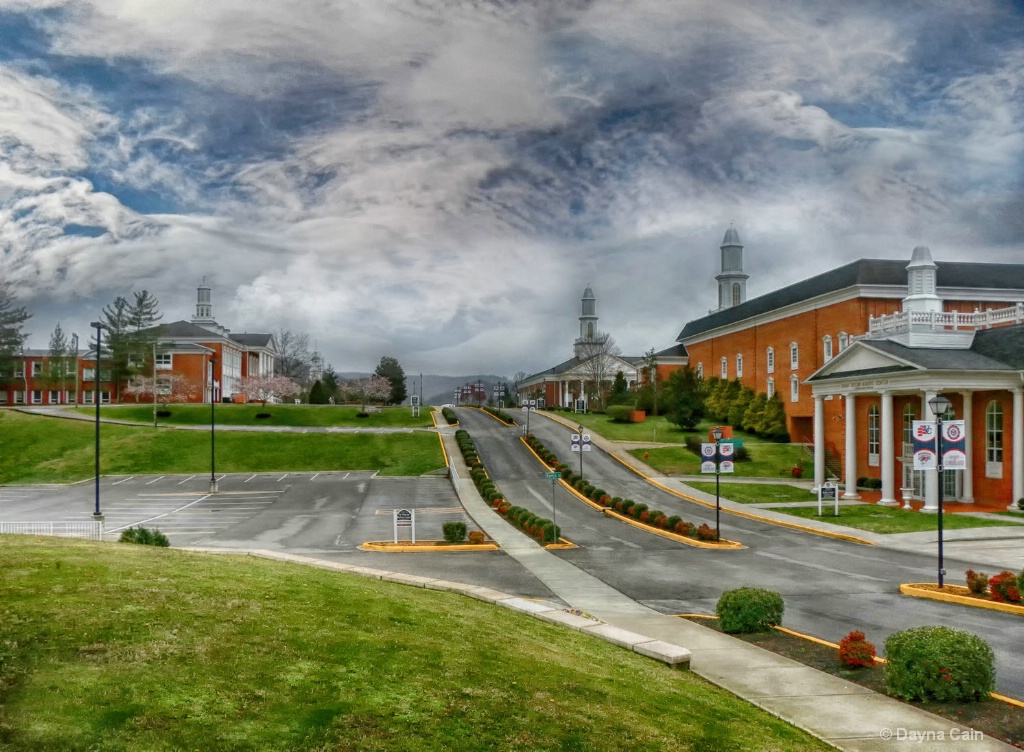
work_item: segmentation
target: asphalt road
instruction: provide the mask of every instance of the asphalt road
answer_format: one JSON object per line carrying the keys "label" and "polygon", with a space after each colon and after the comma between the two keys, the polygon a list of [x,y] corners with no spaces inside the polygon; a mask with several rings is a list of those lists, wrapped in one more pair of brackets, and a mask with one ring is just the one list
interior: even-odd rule
{"label": "asphalt road", "polygon": [[[997,689],[1024,700],[1024,663],[1018,657],[1023,620],[1017,616],[899,596],[899,583],[934,581],[934,557],[828,539],[722,513],[722,536],[743,542],[746,550],[709,552],[669,540],[603,516],[565,491],[545,478],[545,469],[518,439],[523,429],[506,427],[480,411],[461,409],[458,417],[471,433],[490,474],[509,501],[555,520],[577,548],[553,553],[639,602],[663,613],[713,613],[718,597],[727,589],[748,585],[779,591],[785,599],[787,627],[836,642],[853,629],[862,629],[881,651],[888,634],[915,626],[943,624],[977,633],[991,645],[997,656]],[[449,481],[444,477],[383,478],[369,472],[244,474],[220,476],[218,494],[209,495],[209,475],[103,477],[100,500],[111,540],[125,527],[136,525],[159,528],[178,546],[260,548],[299,553],[342,562],[493,587],[509,594],[558,602],[558,598],[523,566],[502,552],[404,554],[361,551],[363,541],[391,539],[393,508],[416,508],[420,538],[440,538],[443,521],[461,518],[476,527],[461,507]],[[0,520],[85,520],[94,509],[94,487],[91,481],[71,486],[0,487]],[[582,457],[587,478],[613,495],[631,498],[698,524],[714,524],[714,511],[657,489],[596,448]],[[531,417],[531,431],[562,459],[577,469],[580,456],[569,453],[569,429],[537,415]],[[951,576],[971,566],[970,562],[947,561]]]}

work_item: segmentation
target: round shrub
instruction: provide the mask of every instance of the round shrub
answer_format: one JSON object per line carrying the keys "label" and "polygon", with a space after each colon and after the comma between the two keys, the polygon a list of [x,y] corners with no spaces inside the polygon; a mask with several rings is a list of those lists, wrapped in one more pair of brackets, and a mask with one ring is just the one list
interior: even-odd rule
{"label": "round shrub", "polygon": [[483,531],[477,530],[473,530],[468,533],[468,543],[475,545],[483,544],[485,541],[485,535]]}
{"label": "round shrub", "polygon": [[866,635],[862,631],[854,630],[847,635],[839,642],[839,658],[842,663],[849,668],[864,667],[869,667],[873,665],[876,652],[874,645],[866,640]]}
{"label": "round shrub", "polygon": [[467,526],[465,522],[460,521],[443,522],[442,529],[443,536],[446,542],[451,543],[459,543],[466,539],[467,531]]}
{"label": "round shrub", "polygon": [[677,525],[682,519],[677,515],[672,515],[666,520],[665,528],[671,531],[676,531]]}
{"label": "round shrub", "polygon": [[886,685],[888,694],[903,700],[932,700],[940,702],[973,701],[985,699],[994,687],[995,672],[993,651],[980,637],[965,631],[942,626],[925,626],[906,630],[892,634],[886,641]]}
{"label": "round shrub", "polygon": [[161,409],[156,412],[157,417],[162,418],[166,418],[172,416],[172,411],[165,409]]}
{"label": "round shrub", "polygon": [[989,579],[989,584],[990,596],[992,600],[997,602],[1018,603],[1021,601],[1021,594],[1017,586],[1017,578],[1011,571],[1003,571]]}
{"label": "round shrub", "polygon": [[627,499],[622,502],[621,507],[621,513],[625,515],[629,516],[633,507],[635,506],[636,502],[630,499]]}
{"label": "round shrub", "polygon": [[984,595],[988,588],[988,576],[984,573],[968,569],[965,574],[967,588],[972,594],[979,595]]}
{"label": "round shrub", "polygon": [[647,505],[643,503],[637,503],[632,506],[628,513],[630,516],[636,519],[639,519],[642,513],[648,509]]}
{"label": "round shrub", "polygon": [[716,606],[716,612],[719,617],[722,630],[727,633],[748,633],[765,631],[781,623],[784,610],[783,598],[779,593],[760,588],[742,587],[723,592]]}

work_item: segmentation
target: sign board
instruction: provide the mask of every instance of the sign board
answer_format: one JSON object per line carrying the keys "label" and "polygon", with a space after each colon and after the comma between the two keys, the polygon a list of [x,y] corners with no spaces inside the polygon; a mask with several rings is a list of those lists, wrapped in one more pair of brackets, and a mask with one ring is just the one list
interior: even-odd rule
{"label": "sign board", "polygon": [[966,470],[966,442],[964,421],[956,421],[944,421],[942,425],[942,436],[941,445],[943,470]]}
{"label": "sign board", "polygon": [[822,516],[822,510],[823,502],[831,501],[834,508],[834,516],[839,516],[839,501],[838,486],[829,483],[825,483],[820,486],[818,490],[818,516]]}
{"label": "sign board", "polygon": [[931,470],[937,468],[936,445],[936,424],[931,421],[920,421],[914,420],[912,424],[913,470]]}
{"label": "sign board", "polygon": [[577,433],[573,433],[570,437],[571,447],[571,452],[581,452],[581,435]]}
{"label": "sign board", "polygon": [[716,448],[714,443],[701,443],[701,474],[714,474],[716,471],[716,461],[717,455]]}
{"label": "sign board", "polygon": [[964,420],[943,421],[941,441],[937,441],[937,424],[931,421],[913,421],[912,430],[914,457],[914,470],[932,470],[938,468],[938,452],[942,451],[942,465],[944,470],[966,470],[966,441]]}
{"label": "sign board", "polygon": [[588,434],[583,434],[581,438],[581,448],[583,452],[588,452],[592,450],[591,440],[591,436]]}
{"label": "sign board", "polygon": [[553,480],[557,480],[561,478],[561,473],[556,471],[554,472],[547,472],[546,475],[547,478]]}
{"label": "sign board", "polygon": [[716,447],[716,443],[705,442],[701,443],[701,474],[728,473],[734,473],[734,464],[733,457],[735,453],[732,443],[719,443]]}
{"label": "sign board", "polygon": [[412,544],[416,542],[415,521],[415,510],[407,509],[397,509],[393,511],[393,540],[395,544],[399,543],[399,528],[408,528],[410,531]]}

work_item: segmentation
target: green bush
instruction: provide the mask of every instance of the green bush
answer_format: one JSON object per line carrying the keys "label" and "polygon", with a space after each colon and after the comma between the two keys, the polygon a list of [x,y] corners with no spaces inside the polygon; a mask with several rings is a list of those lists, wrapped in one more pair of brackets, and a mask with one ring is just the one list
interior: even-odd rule
{"label": "green bush", "polygon": [[465,522],[461,521],[451,521],[443,523],[442,528],[444,540],[449,543],[459,543],[466,539],[467,531],[467,526]]}
{"label": "green bush", "polygon": [[648,509],[648,505],[642,503],[638,503],[633,505],[633,507],[628,512],[630,516],[639,519],[641,514]]}
{"label": "green bush", "polygon": [[995,672],[993,650],[979,637],[966,631],[940,626],[925,626],[906,630],[892,634],[886,641],[886,685],[888,694],[903,700],[931,700],[941,702],[979,701],[986,698],[994,687]]}
{"label": "green bush", "polygon": [[156,529],[151,530],[144,527],[131,527],[122,531],[119,538],[119,542],[165,547],[169,547],[169,541],[163,533]]}
{"label": "green bush", "polygon": [[618,423],[632,423],[634,410],[633,405],[612,405],[606,408],[606,413],[613,422]]}
{"label": "green bush", "polygon": [[666,525],[666,529],[673,531],[676,529],[676,524],[682,520],[678,515],[673,515],[668,518]]}
{"label": "green bush", "polygon": [[727,633],[745,633],[766,631],[772,627],[781,624],[784,608],[782,596],[776,592],[760,588],[743,587],[724,592],[716,605],[716,612],[719,617],[722,630]]}

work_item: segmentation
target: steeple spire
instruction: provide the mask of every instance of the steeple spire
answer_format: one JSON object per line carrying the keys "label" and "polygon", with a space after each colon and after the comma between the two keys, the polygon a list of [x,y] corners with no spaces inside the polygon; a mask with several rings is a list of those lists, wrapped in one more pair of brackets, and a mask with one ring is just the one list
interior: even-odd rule
{"label": "steeple spire", "polygon": [[197,289],[197,297],[196,312],[191,321],[196,324],[206,324],[215,323],[212,311],[212,301],[211,288],[206,282],[206,277],[204,276],[199,287]]}
{"label": "steeple spire", "polygon": [[743,273],[743,261],[742,256],[743,248],[737,230],[731,224],[726,232],[720,249],[721,255],[721,273],[715,278],[718,282],[718,310],[740,305],[746,298],[746,281],[749,276]]}

